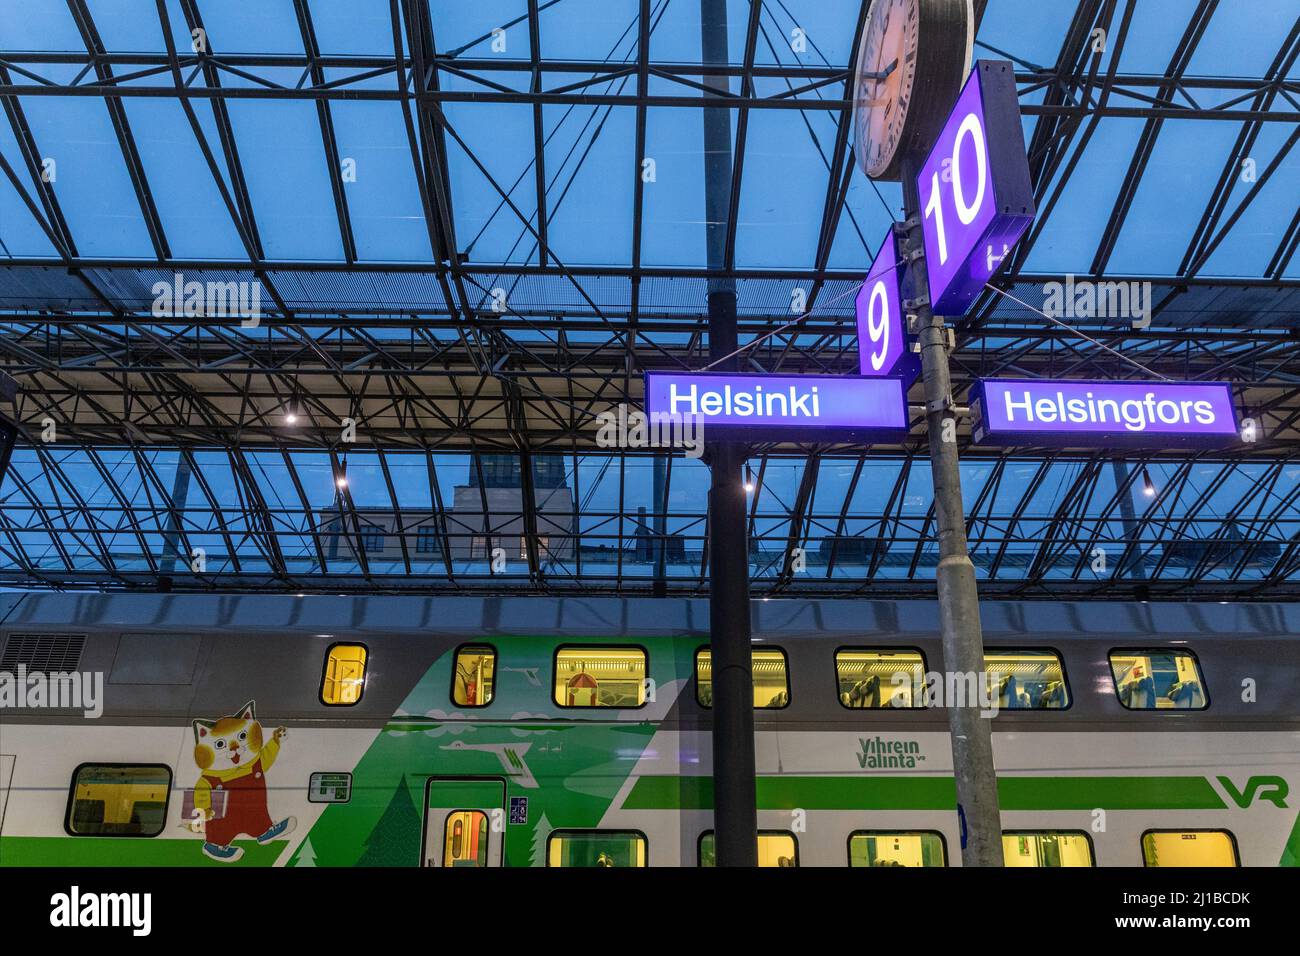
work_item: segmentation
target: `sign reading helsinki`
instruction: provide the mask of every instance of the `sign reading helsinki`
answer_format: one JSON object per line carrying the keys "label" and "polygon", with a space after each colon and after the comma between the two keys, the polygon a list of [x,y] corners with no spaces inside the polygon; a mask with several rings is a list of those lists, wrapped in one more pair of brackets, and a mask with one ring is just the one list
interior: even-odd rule
{"label": "sign reading helsinki", "polygon": [[713,430],[716,425],[726,428],[763,428],[766,433],[787,428],[803,431],[820,429],[877,435],[890,432],[906,433],[908,414],[904,387],[901,379],[846,376],[647,372],[646,377],[646,413],[653,418],[698,421]]}
{"label": "sign reading helsinki", "polygon": [[1221,445],[1238,437],[1238,427],[1230,386],[1223,383],[1012,380],[981,380],[974,385],[971,403],[975,441],[982,444],[1061,443],[1076,445],[1142,445],[1160,447],[1176,444]]}

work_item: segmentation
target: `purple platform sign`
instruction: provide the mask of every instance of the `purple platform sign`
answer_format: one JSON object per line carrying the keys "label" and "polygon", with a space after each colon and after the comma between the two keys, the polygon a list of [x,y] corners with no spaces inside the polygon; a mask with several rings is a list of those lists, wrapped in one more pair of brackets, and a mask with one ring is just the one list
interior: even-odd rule
{"label": "purple platform sign", "polygon": [[906,348],[902,316],[901,278],[895,233],[891,226],[880,247],[856,298],[856,316],[861,374],[867,376],[887,376],[893,373]]}
{"label": "purple platform sign", "polygon": [[1005,61],[978,61],[917,178],[931,302],[936,315],[961,316],[1033,220],[1035,209],[1012,65]]}
{"label": "purple platform sign", "polygon": [[978,380],[973,389],[971,402],[975,442],[982,444],[1047,444],[1080,447],[1136,446],[1160,448],[1183,445],[1221,447],[1238,439],[1238,425],[1230,385],[1218,383],[1014,380]]}
{"label": "purple platform sign", "polygon": [[678,417],[703,423],[706,442],[710,432],[724,436],[735,429],[751,438],[758,436],[812,438],[811,432],[833,432],[838,437],[876,437],[907,432],[908,414],[904,386],[900,379],[847,376],[647,372],[645,390],[645,412],[650,416]]}

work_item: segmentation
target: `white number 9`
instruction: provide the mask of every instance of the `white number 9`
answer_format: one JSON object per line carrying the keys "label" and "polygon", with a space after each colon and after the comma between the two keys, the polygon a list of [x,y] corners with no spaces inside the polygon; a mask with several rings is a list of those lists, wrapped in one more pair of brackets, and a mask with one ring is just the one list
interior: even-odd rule
{"label": "white number 9", "polygon": [[880,371],[885,360],[889,342],[889,321],[888,302],[883,281],[878,280],[872,287],[868,304],[868,332],[871,341],[879,346],[879,352],[873,351],[870,357],[872,368],[876,371]]}

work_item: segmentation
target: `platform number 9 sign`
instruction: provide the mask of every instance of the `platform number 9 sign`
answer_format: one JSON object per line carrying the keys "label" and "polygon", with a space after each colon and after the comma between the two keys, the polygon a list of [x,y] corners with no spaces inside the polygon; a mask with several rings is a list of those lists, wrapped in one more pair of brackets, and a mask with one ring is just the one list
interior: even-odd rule
{"label": "platform number 9 sign", "polygon": [[900,279],[895,235],[891,227],[880,247],[857,296],[856,311],[861,374],[875,377],[891,375],[904,351],[904,338],[901,317]]}

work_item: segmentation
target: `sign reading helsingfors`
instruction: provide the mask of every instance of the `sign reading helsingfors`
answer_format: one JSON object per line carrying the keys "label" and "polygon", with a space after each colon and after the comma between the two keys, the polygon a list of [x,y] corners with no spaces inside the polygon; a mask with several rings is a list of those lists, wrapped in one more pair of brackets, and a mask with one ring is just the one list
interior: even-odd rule
{"label": "sign reading helsingfors", "polygon": [[843,376],[710,373],[671,373],[649,372],[646,376],[646,412],[652,418],[692,420],[704,424],[706,442],[710,430],[739,428],[754,432],[788,434],[818,430],[870,434],[906,431],[908,425],[906,399],[903,384],[899,379]]}
{"label": "sign reading helsingfors", "polygon": [[1103,447],[1109,445],[1164,447],[1187,444],[1221,446],[1238,438],[1238,427],[1230,386],[1224,383],[1015,380],[979,380],[971,391],[975,441],[982,444],[1060,444]]}

